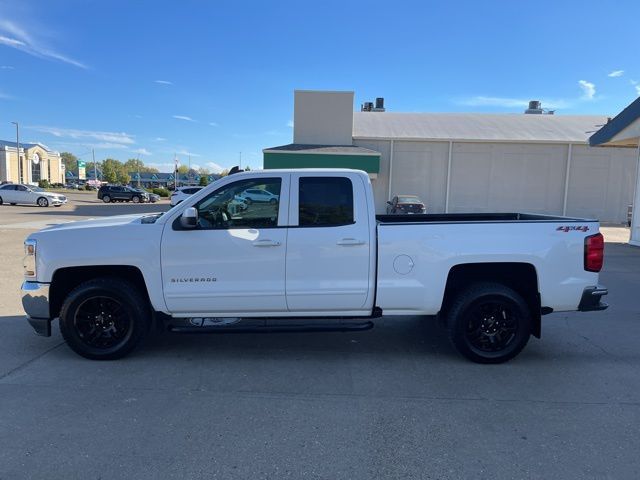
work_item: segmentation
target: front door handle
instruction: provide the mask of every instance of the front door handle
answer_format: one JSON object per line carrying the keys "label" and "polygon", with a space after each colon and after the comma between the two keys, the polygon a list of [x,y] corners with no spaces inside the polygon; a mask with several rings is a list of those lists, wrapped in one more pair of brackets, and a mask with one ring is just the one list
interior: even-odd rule
{"label": "front door handle", "polygon": [[337,245],[348,246],[352,246],[363,245],[366,243],[365,241],[353,238],[343,238],[337,242]]}
{"label": "front door handle", "polygon": [[262,240],[258,240],[253,242],[253,246],[258,247],[269,247],[280,246],[281,242],[268,239],[264,239]]}

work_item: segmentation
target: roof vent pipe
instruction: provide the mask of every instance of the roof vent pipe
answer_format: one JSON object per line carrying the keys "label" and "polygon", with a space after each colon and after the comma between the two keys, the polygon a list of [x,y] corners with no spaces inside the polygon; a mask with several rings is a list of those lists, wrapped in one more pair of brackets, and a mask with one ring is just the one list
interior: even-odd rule
{"label": "roof vent pipe", "polygon": [[536,100],[531,100],[533,101],[529,101],[528,108],[524,113],[527,114],[543,114],[543,110],[542,107],[541,102]]}

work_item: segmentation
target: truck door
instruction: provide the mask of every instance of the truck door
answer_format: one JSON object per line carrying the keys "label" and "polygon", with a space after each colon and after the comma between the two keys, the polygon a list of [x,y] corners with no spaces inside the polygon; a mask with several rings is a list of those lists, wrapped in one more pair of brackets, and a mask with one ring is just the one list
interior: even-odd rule
{"label": "truck door", "polygon": [[278,203],[246,203],[241,195],[249,188],[263,189],[288,199],[289,174],[275,174],[268,177],[245,178],[223,185],[199,200],[188,198],[183,203],[185,207],[194,206],[198,212],[197,228],[190,230],[181,229],[179,218],[164,227],[161,251],[162,276],[165,300],[168,310],[174,314],[205,314],[209,316],[222,316],[226,314],[245,314],[271,312],[286,312],[285,283],[285,255],[287,243],[286,227],[288,206]]}
{"label": "truck door", "polygon": [[286,283],[287,303],[290,311],[296,312],[361,310],[366,307],[370,288],[370,257],[371,253],[369,221],[364,185],[359,175],[301,173],[292,175],[291,185],[292,189],[286,259]]}

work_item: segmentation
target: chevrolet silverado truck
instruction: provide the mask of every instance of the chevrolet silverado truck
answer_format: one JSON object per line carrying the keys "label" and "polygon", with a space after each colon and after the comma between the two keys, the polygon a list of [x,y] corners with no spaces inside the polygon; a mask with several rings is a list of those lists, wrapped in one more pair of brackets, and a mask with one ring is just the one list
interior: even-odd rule
{"label": "chevrolet silverado truck", "polygon": [[[56,225],[30,235],[25,242],[23,304],[29,322],[38,334],[50,337],[52,320],[59,319],[61,333],[71,349],[89,359],[116,359],[129,353],[151,332],[159,327],[178,332],[298,331],[370,329],[378,316],[434,316],[441,319],[456,350],[469,359],[481,363],[500,363],[515,357],[526,345],[531,335],[541,337],[541,315],[557,312],[602,310],[608,306],[600,300],[608,291],[597,282],[603,262],[604,243],[596,220],[517,213],[470,214],[376,215],[371,183],[366,172],[341,169],[257,170],[229,175],[215,182],[162,214],[117,216]],[[265,191],[276,202],[253,202],[240,210],[234,203],[256,189]]]}

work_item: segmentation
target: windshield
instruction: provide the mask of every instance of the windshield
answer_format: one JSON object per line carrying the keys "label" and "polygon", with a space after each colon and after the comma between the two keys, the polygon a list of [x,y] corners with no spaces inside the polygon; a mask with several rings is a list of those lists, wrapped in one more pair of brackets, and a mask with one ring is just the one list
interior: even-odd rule
{"label": "windshield", "polygon": [[43,192],[44,190],[42,188],[35,186],[31,186],[33,187],[29,187],[32,191],[39,192]]}
{"label": "windshield", "polygon": [[399,196],[398,198],[398,202],[401,203],[422,203],[418,196]]}

